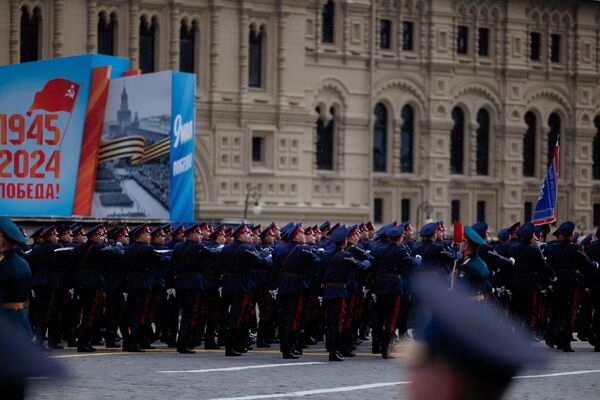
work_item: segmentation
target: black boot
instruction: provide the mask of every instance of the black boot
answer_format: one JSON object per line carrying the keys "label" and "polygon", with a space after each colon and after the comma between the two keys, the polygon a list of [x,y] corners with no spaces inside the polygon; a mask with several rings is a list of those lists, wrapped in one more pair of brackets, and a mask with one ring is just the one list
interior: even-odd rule
{"label": "black boot", "polygon": [[300,357],[293,352],[286,352],[288,353],[283,353],[282,357],[284,358],[282,359],[297,359]]}
{"label": "black boot", "polygon": [[177,352],[181,354],[195,354],[195,351],[189,348],[185,347],[182,347],[177,349]]}
{"label": "black boot", "polygon": [[343,361],[344,359],[345,358],[338,353],[340,352],[330,352],[329,355],[329,361]]}
{"label": "black boot", "polygon": [[234,349],[229,347],[226,347],[225,354],[225,356],[241,356],[242,354]]}

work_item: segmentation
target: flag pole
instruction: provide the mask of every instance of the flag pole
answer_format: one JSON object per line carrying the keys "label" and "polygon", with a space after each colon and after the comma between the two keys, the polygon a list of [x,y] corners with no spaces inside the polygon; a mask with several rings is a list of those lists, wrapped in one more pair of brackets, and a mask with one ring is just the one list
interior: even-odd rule
{"label": "flag pole", "polygon": [[[68,132],[68,128],[71,120],[73,110],[75,106],[80,90],[78,89],[75,97],[73,101],[73,104],[69,113],[69,115],[67,123],[65,128],[64,133],[61,137],[60,143],[59,144],[59,148],[63,147],[62,146],[63,141]],[[80,81],[79,88],[81,88],[83,83],[81,82]]]}

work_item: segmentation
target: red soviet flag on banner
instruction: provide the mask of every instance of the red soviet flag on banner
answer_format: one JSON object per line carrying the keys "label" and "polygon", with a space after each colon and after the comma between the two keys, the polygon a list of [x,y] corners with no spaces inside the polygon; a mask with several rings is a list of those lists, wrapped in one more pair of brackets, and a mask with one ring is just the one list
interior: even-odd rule
{"label": "red soviet flag on banner", "polygon": [[454,243],[458,244],[463,240],[464,236],[463,224],[458,220],[455,220],[453,226],[453,239]]}
{"label": "red soviet flag on banner", "polygon": [[56,78],[48,81],[44,86],[42,90],[35,93],[34,99],[27,112],[27,116],[31,116],[32,112],[36,110],[44,110],[50,112],[59,112],[57,111],[71,112],[77,96],[80,85],[66,79]]}

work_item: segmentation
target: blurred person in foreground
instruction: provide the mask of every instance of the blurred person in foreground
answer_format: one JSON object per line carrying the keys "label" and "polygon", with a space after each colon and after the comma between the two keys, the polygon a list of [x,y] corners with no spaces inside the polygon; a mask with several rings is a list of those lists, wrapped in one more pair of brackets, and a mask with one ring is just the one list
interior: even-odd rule
{"label": "blurred person in foreground", "polygon": [[17,246],[21,245],[25,243],[25,238],[16,224],[6,217],[0,217],[0,320],[6,321],[8,325],[13,327],[23,337],[27,339],[31,339],[33,335],[28,318],[29,301],[28,301],[32,277],[31,271],[26,261],[17,253]]}
{"label": "blurred person in foreground", "polygon": [[476,400],[480,399],[491,400],[501,399],[510,385],[512,377],[528,365],[541,364],[546,360],[542,354],[530,347],[526,339],[511,332],[494,311],[481,306],[475,302],[465,300],[469,294],[459,293],[460,287],[450,292],[434,280],[417,279],[414,283],[416,299],[426,311],[425,317],[422,322],[420,341],[413,346],[409,359],[412,369],[409,390],[409,398],[415,400],[433,399],[438,400]]}

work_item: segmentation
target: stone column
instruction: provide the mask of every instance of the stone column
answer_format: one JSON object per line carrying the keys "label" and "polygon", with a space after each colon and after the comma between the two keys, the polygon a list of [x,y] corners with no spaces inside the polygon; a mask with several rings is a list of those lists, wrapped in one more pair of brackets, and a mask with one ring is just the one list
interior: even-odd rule
{"label": "stone column", "polygon": [[[568,213],[568,218],[577,223],[582,221],[585,226],[587,231],[591,231],[596,228],[592,226],[593,222],[592,211],[592,186],[593,178],[592,174],[593,154],[593,142],[596,130],[593,126],[593,122],[590,121],[586,126],[577,126],[576,129],[566,131],[564,137],[569,139],[570,152],[572,163],[568,168],[573,171],[571,182],[572,182],[572,199],[571,208]],[[560,177],[559,179],[559,189],[560,187]]]}
{"label": "stone column", "polygon": [[170,68],[174,70],[179,70],[180,46],[180,34],[181,26],[179,4],[174,0],[170,2],[171,11],[170,9],[170,15],[171,33],[169,54],[170,62]]}
{"label": "stone column", "polygon": [[433,212],[432,217],[436,220],[444,220],[448,227],[451,223],[450,218],[449,173],[450,153],[449,155],[450,141],[450,133],[453,123],[451,119],[433,119],[421,125],[427,127],[429,132],[422,136],[421,139],[427,141],[426,146],[425,159],[420,161],[425,164],[425,174],[428,178],[427,186],[425,192],[425,199],[429,201],[433,207]]}
{"label": "stone column", "polygon": [[62,39],[63,25],[63,12],[64,0],[55,0],[53,9],[54,15],[54,24],[53,47],[53,57],[61,57],[63,53],[63,43]]}
{"label": "stone column", "polygon": [[[278,109],[278,124],[280,124],[281,110],[285,105],[285,60],[286,62],[285,53],[285,21],[288,15],[287,13],[283,11],[281,1],[280,3],[278,13],[278,20],[277,31],[278,33],[276,37],[277,43],[277,87]],[[269,40],[275,40],[275,37],[269,37]]]}
{"label": "stone column", "polygon": [[87,17],[88,21],[87,42],[87,50],[89,53],[93,53],[97,52],[97,39],[98,23],[97,0],[88,0],[88,10]]}
{"label": "stone column", "polygon": [[11,0],[10,5],[11,14],[10,27],[10,62],[14,64],[19,62],[20,48],[19,49],[20,39],[19,35],[20,33],[19,29],[20,23],[20,14],[19,0]]}
{"label": "stone column", "polygon": [[139,7],[138,0],[131,0],[129,14],[130,12],[130,34],[129,49],[130,69],[137,69],[139,66],[139,30],[140,24]]}

